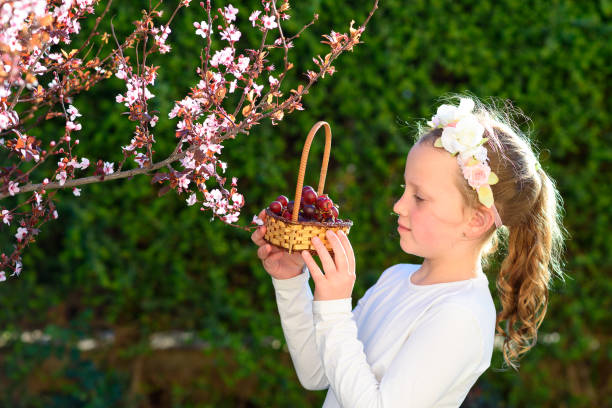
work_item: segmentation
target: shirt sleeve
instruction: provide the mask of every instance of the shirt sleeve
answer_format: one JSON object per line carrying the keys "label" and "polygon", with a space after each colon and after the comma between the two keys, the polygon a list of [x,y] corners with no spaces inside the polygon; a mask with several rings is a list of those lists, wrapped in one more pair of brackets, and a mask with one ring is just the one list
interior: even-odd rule
{"label": "shirt sleeve", "polygon": [[402,407],[431,407],[466,375],[478,368],[484,348],[481,330],[471,311],[462,305],[446,303],[433,308],[428,311],[418,326],[404,342],[398,353],[379,382],[372,371],[364,352],[363,345],[357,338],[357,327],[350,311],[350,306],[332,301],[314,301],[313,307],[316,343],[323,362],[325,374],[336,397],[343,407],[383,407],[387,408]]}
{"label": "shirt sleeve", "polygon": [[272,277],[281,324],[291,358],[299,380],[302,386],[309,390],[321,390],[329,387],[329,383],[325,374],[320,356],[316,346],[312,308],[313,296],[308,282],[310,275],[307,267],[304,267],[303,272],[294,278],[279,280]]}

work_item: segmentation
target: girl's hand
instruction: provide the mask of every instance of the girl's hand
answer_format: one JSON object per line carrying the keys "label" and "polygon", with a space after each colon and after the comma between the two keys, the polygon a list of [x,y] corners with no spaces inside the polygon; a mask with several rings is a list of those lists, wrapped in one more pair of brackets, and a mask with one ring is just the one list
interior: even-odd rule
{"label": "girl's hand", "polygon": [[334,251],[334,260],[318,237],[312,237],[312,242],[321,261],[325,274],[324,275],[309,251],[302,251],[302,256],[310,272],[315,285],[314,300],[331,300],[347,298],[351,297],[356,276],[355,273],[355,259],[353,250],[348,238],[343,231],[339,230],[336,234],[331,230],[327,232],[327,237]]}
{"label": "girl's hand", "polygon": [[[273,277],[277,279],[288,279],[296,276],[302,273],[304,262],[298,251],[291,254],[284,250],[268,243],[263,238],[266,231],[266,226],[259,226],[251,236],[253,242],[258,246],[257,255],[262,262],[264,269]],[[266,214],[264,209],[258,215],[260,219],[265,220]]]}

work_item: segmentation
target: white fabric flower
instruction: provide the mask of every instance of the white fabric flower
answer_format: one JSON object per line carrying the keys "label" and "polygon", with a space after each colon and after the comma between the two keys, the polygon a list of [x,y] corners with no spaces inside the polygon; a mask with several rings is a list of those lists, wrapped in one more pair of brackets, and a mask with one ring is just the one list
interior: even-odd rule
{"label": "white fabric flower", "polygon": [[475,150],[480,144],[483,138],[484,128],[472,114],[459,120],[455,127],[449,126],[444,128],[441,138],[441,141],[444,148],[452,154],[459,153],[470,150]]}
{"label": "white fabric flower", "polygon": [[444,127],[465,117],[471,114],[475,105],[473,100],[469,98],[461,98],[459,106],[444,104],[438,107],[436,115],[434,115],[428,125],[435,128]]}

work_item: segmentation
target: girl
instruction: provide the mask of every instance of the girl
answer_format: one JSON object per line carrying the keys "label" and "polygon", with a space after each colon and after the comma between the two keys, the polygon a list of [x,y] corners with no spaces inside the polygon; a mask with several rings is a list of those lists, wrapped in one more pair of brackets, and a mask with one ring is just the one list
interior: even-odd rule
{"label": "girl", "polygon": [[[283,331],[300,383],[308,390],[329,389],[323,407],[458,407],[481,374],[490,366],[496,330],[504,338],[503,353],[505,361],[516,369],[515,361],[536,343],[538,329],[545,315],[552,273],[562,276],[560,257],[564,238],[559,213],[561,200],[552,181],[541,168],[526,138],[491,109],[470,97],[459,97],[459,106],[447,104],[440,106],[426,129],[420,129],[417,141],[407,156],[405,171],[405,192],[392,208],[398,216],[399,245],[404,252],[424,258],[422,265],[398,264],[387,268],[351,311],[351,295],[355,278],[355,257],[347,235],[329,232],[327,237],[333,248],[333,257],[317,237],[312,238],[323,268],[317,264],[309,252],[289,254],[264,242],[265,226],[253,232],[252,239],[259,247],[257,253],[273,282]],[[503,310],[497,314],[483,267],[489,256],[495,253],[500,238],[507,240],[508,252],[501,266],[496,283]],[[311,275],[315,285],[314,298],[308,282]],[[506,320],[505,330],[499,323]]]}

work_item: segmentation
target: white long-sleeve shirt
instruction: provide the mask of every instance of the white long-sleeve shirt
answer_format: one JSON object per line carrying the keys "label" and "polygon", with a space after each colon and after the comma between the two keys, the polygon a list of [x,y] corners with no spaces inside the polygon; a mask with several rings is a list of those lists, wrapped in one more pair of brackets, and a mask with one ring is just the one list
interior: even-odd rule
{"label": "white long-sleeve shirt", "polygon": [[494,303],[488,287],[488,279],[482,271],[474,279],[428,285],[415,285],[409,278],[421,265],[397,264],[385,270],[375,285],[368,289],[351,312],[351,298],[315,302],[308,282],[310,275],[306,266],[302,274],[290,279],[280,280],[272,278],[282,326],[290,354],[300,382],[307,390],[318,390],[329,388],[323,407],[367,408],[424,407],[459,407],[478,378],[490,365],[493,349],[496,314]]}

